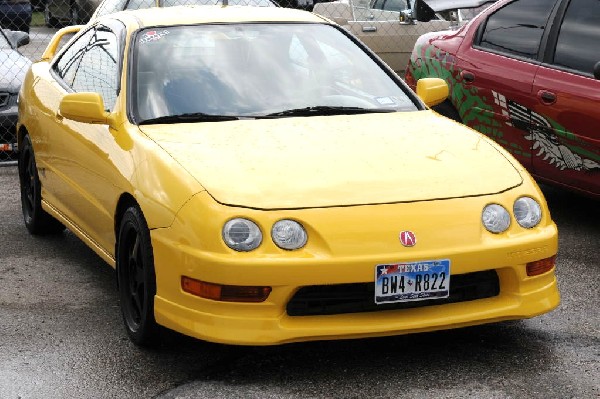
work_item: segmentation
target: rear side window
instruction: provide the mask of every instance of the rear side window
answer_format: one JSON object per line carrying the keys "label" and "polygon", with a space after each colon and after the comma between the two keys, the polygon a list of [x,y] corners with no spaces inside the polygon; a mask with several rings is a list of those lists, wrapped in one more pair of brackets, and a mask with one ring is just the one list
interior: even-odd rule
{"label": "rear side window", "polygon": [[536,59],[543,34],[556,1],[542,0],[516,0],[490,15],[486,22],[478,44],[481,47],[526,58]]}
{"label": "rear side window", "polygon": [[596,0],[572,0],[567,9],[560,30],[555,51],[554,64],[562,66],[588,74],[592,74],[594,65],[600,60],[600,1]]}

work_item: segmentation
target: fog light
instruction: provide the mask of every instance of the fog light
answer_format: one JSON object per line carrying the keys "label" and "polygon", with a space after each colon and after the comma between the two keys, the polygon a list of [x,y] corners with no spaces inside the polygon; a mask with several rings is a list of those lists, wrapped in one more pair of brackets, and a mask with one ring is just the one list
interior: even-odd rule
{"label": "fog light", "polygon": [[234,302],[264,302],[273,288],[265,286],[243,286],[223,285],[205,282],[184,276],[181,277],[181,286],[183,291],[203,298],[219,301]]}
{"label": "fog light", "polygon": [[551,270],[555,265],[556,255],[554,256],[536,261],[527,263],[526,267],[527,275],[530,276],[534,276],[542,274],[547,272]]}

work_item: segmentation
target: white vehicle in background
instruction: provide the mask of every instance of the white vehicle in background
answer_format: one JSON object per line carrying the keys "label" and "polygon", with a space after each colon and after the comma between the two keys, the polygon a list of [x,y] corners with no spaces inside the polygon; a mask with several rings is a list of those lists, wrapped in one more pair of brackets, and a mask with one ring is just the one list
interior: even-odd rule
{"label": "white vehicle in background", "polygon": [[434,31],[446,30],[462,24],[492,3],[490,0],[416,0],[338,0],[331,2],[319,2],[314,5],[313,12],[323,16],[343,26],[359,38],[396,72],[400,73],[404,71],[417,38],[426,33]]}

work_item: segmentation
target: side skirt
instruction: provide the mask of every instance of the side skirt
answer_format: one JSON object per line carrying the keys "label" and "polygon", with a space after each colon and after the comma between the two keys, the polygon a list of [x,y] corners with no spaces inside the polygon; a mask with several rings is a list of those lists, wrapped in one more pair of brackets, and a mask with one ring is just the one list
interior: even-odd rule
{"label": "side skirt", "polygon": [[62,223],[89,247],[99,256],[112,267],[116,269],[116,260],[109,252],[102,247],[86,233],[82,230],[57,209],[45,200],[43,198],[41,202],[43,209]]}

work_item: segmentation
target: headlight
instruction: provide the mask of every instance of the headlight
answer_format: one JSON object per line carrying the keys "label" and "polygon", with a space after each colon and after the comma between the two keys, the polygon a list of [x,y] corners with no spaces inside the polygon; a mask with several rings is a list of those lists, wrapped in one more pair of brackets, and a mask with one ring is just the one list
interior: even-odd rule
{"label": "headlight", "polygon": [[236,218],[228,221],[223,228],[222,234],[224,242],[231,248],[237,251],[250,251],[257,248],[262,243],[262,234],[258,226],[253,222],[249,220],[241,218]]}
{"label": "headlight", "polygon": [[510,225],[510,216],[508,212],[505,208],[498,204],[489,204],[483,209],[482,216],[482,222],[487,230],[493,233],[501,233],[507,230]]}
{"label": "headlight", "polygon": [[536,226],[540,222],[541,218],[541,208],[538,202],[532,198],[528,197],[519,197],[515,202],[513,208],[514,214],[517,221],[519,225],[525,228],[532,228]]}
{"label": "headlight", "polygon": [[292,220],[280,220],[274,224],[271,232],[272,238],[275,244],[282,249],[291,250],[299,249],[305,245],[307,241],[307,234],[301,224]]}

